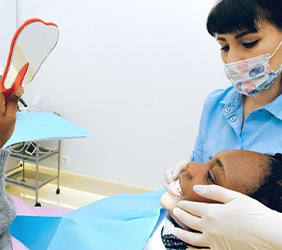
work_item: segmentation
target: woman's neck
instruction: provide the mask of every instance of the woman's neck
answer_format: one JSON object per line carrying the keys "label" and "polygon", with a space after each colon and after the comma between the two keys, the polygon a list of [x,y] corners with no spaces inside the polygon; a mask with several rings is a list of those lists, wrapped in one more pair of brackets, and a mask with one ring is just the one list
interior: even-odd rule
{"label": "woman's neck", "polygon": [[244,101],[244,121],[246,120],[248,116],[252,111],[260,108],[270,103],[282,93],[282,83],[281,74],[280,76],[272,86],[268,89],[252,96],[247,96]]}

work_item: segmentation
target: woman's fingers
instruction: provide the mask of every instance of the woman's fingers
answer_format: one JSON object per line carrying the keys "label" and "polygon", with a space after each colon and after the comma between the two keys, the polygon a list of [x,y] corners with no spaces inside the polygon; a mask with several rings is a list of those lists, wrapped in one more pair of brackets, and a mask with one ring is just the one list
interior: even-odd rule
{"label": "woman's fingers", "polygon": [[[183,209],[181,209],[177,207],[173,209],[173,213],[182,223],[188,227],[198,231],[201,231],[202,227],[201,229],[200,222],[201,218],[193,214],[189,211],[187,214],[187,210],[181,207]],[[187,208],[189,209],[189,207]]]}
{"label": "woman's fingers", "polygon": [[5,97],[2,93],[1,91],[0,96],[0,115],[4,115],[6,110],[6,102]]}
{"label": "woman's fingers", "polygon": [[240,197],[243,196],[241,193],[224,188],[217,185],[195,185],[193,188],[194,191],[201,196],[211,200],[217,201],[221,203],[225,203],[230,202],[230,201]]}
{"label": "woman's fingers", "polygon": [[208,246],[208,242],[206,242],[204,238],[202,233],[190,231],[175,227],[171,231],[171,233],[181,240],[191,245],[203,247],[207,247]]}
{"label": "woman's fingers", "polygon": [[7,97],[7,101],[18,103],[19,100],[24,92],[23,88],[19,87],[21,88],[18,88],[11,93],[12,94]]}

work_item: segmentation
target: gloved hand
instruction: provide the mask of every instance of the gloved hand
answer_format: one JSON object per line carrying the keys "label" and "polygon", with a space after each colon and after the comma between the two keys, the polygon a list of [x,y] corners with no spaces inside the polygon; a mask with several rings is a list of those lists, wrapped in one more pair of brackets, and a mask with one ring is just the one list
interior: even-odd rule
{"label": "gloved hand", "polygon": [[186,165],[189,162],[182,160],[184,161],[179,161],[177,164],[170,168],[165,171],[164,174],[163,184],[166,189],[169,190],[169,184],[174,181],[178,179],[178,177],[181,172],[181,171],[185,169]]}
{"label": "gloved hand", "polygon": [[264,249],[278,250],[282,249],[282,214],[268,208],[261,203],[249,197],[237,192],[233,191],[214,185],[195,185],[193,189],[198,194],[209,199],[216,200],[224,204],[207,203],[184,201],[179,202],[179,208],[175,208],[173,211],[176,217],[186,225],[191,228],[201,232],[199,233],[186,231],[179,228],[174,228],[172,233],[177,237],[194,246],[209,247],[214,250],[219,250],[230,249],[235,250]]}

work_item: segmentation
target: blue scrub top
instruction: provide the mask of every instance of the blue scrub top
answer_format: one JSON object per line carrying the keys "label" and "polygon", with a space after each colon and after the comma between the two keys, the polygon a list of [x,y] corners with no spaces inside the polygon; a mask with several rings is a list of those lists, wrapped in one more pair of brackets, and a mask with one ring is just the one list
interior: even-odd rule
{"label": "blue scrub top", "polygon": [[206,99],[200,122],[199,131],[191,159],[192,161],[205,162],[209,160],[220,151],[231,149],[241,149],[250,150],[262,153],[273,154],[278,153],[282,153],[282,95],[278,96],[275,100],[265,106],[251,112],[243,125],[243,102],[244,96],[238,93],[232,86],[224,90],[215,90]]}

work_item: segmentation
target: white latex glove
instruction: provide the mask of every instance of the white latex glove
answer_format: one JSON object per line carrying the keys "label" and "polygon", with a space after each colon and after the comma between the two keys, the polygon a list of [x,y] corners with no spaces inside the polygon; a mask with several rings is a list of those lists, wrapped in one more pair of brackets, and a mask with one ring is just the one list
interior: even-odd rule
{"label": "white latex glove", "polygon": [[164,175],[163,184],[166,189],[169,190],[169,184],[174,181],[178,179],[180,173],[185,169],[186,165],[189,162],[182,160],[184,161],[180,161],[172,167],[168,169],[164,172]]}
{"label": "white latex glove", "polygon": [[268,249],[275,250],[282,250],[282,214],[268,208],[261,203],[249,197],[237,192],[233,191],[214,185],[195,185],[193,189],[200,195],[207,198],[218,201],[225,204],[206,203],[183,201],[179,201],[179,208],[175,208],[173,211],[180,221],[189,227],[203,233],[190,232],[178,228],[174,228],[172,233],[177,237],[190,244],[195,246],[208,247],[215,250],[222,250],[226,249],[239,250],[257,249],[262,250]]}

